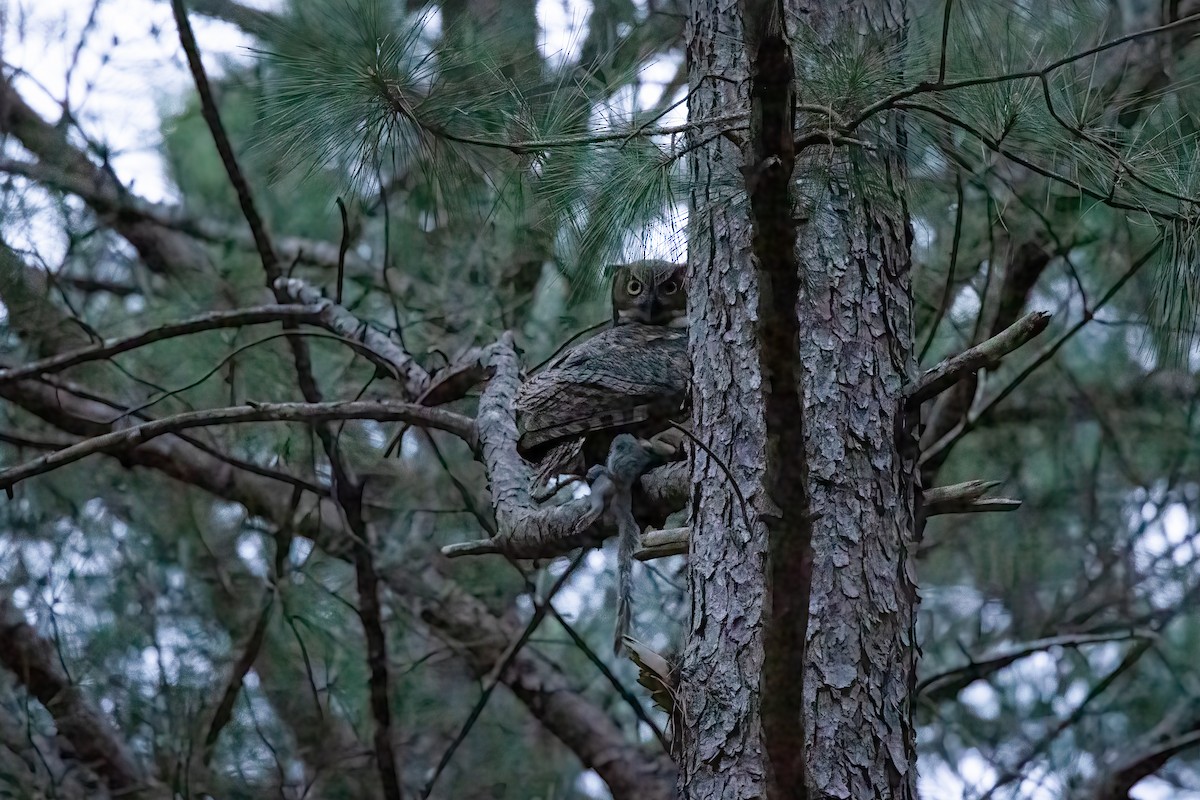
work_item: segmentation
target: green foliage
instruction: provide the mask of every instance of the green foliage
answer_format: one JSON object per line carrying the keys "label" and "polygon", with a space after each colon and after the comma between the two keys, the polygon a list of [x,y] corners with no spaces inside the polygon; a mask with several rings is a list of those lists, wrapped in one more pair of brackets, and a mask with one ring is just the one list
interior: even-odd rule
{"label": "green foliage", "polygon": [[[1082,717],[1032,756],[1031,766],[1064,794],[1164,722],[1196,713],[1194,581],[1199,500],[1194,341],[1197,304],[1196,46],[1174,45],[1161,81],[1124,60],[1143,40],[1021,77],[1119,34],[1108,2],[912,2],[904,47],[865,46],[853,30],[825,41],[806,28],[796,32],[801,134],[862,120],[843,145],[806,149],[797,194],[806,207],[820,207],[841,167],[852,166],[852,191],[883,197],[880,164],[903,157],[913,240],[916,343],[931,342],[921,367],[990,336],[1029,247],[1045,249],[1046,261],[1013,311],[1052,309],[1051,329],[999,366],[984,371],[971,408],[980,413],[1042,350],[1090,320],[997,406],[977,416],[935,476],[938,486],[978,478],[1004,481],[997,493],[1023,499],[1020,512],[931,519],[920,555],[922,676],[959,668],[1002,648],[1060,635],[1121,633],[1111,641],[1041,647],[941,698],[917,697],[922,765],[958,771],[982,756],[1010,766],[1034,748],[1137,647],[1128,629],[1159,626],[1152,650],[1129,667]],[[302,238],[302,257],[284,268],[333,294],[333,265],[310,251],[316,241],[336,251],[344,235],[333,198],[342,197],[350,212],[344,305],[434,369],[511,329],[532,366],[578,330],[607,318],[604,265],[647,255],[685,258],[690,146],[700,137],[745,135],[745,118],[667,134],[658,127],[680,91],[650,103],[639,92],[649,61],[680,64],[680,18],[621,0],[596,2],[578,62],[542,58],[532,4],[500,3],[506,27],[486,29],[463,3],[443,3],[439,14],[410,12],[400,0],[295,0],[275,19],[252,64],[229,63],[216,85],[223,120],[272,236]],[[297,541],[277,560],[275,530],[243,509],[114,458],[95,458],[21,485],[15,501],[0,503],[0,579],[57,637],[74,678],[110,714],[130,744],[181,790],[210,712],[268,599],[271,611],[263,648],[213,753],[212,795],[263,797],[315,781],[322,797],[365,797],[376,785],[363,643],[352,566]],[[193,275],[149,275],[106,218],[15,178],[1,188],[4,223],[45,214],[68,245],[56,284],[31,300],[70,310],[104,338],[128,334],[204,311],[269,302],[261,267],[195,98],[162,119],[164,161],[180,197],[184,228],[206,221],[207,269]],[[399,425],[339,426],[339,448],[365,483],[364,512],[378,533],[381,570],[442,569],[496,615],[523,622],[531,611],[524,579],[509,565],[482,558],[439,565],[435,548],[482,535],[473,510],[487,515],[482,472],[461,443],[409,430],[394,458],[381,457]],[[100,396],[155,416],[250,401],[296,400],[295,369],[278,325],[177,338],[65,373]],[[421,616],[438,598],[385,598],[392,703],[407,789],[421,785],[473,708],[484,680]],[[495,694],[437,788],[444,797],[582,797],[579,761],[503,689]],[[195,445],[328,485],[323,449],[305,426],[274,424],[200,431]],[[530,645],[647,747],[659,746],[564,627],[547,619]],[[690,608],[676,563],[639,572],[640,627],[656,648],[677,642]],[[315,376],[329,399],[387,396],[388,385],[341,340],[309,335]],[[600,652],[610,633],[611,570],[597,558],[559,606],[576,633]],[[32,323],[5,282],[4,364],[89,341],[83,325]],[[0,688],[0,711],[49,731],[49,720],[8,683]],[[703,186],[719,203],[745,204],[744,175],[730,171]],[[47,422],[5,404],[2,429],[65,437]],[[133,288],[129,297],[73,289],[67,278],[107,280]],[[914,86],[904,115],[866,112]],[[4,443],[5,464],[38,456],[37,447]],[[1181,754],[1164,775],[1187,778],[1195,755]],[[1158,254],[1098,307],[1158,240]],[[942,69],[943,14],[949,8],[943,89],[932,87]],[[609,663],[627,688],[635,684],[631,664]]]}

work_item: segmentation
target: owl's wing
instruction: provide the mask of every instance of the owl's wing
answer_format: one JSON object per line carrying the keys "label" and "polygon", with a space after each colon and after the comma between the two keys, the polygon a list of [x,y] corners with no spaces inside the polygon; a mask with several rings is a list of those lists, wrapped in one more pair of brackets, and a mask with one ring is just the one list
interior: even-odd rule
{"label": "owl's wing", "polygon": [[553,493],[544,491],[542,487],[547,487],[551,480],[564,473],[582,475],[584,471],[583,454],[584,439],[576,438],[561,441],[549,449],[534,466],[534,472],[531,484],[536,500],[540,500]]}
{"label": "owl's wing", "polygon": [[520,436],[518,447],[523,454],[558,440],[577,437],[591,432],[635,425],[658,416],[671,415],[685,403],[689,373],[686,349],[686,332],[657,326],[625,325],[606,331],[569,352],[559,364],[533,377],[522,386],[516,403]]}

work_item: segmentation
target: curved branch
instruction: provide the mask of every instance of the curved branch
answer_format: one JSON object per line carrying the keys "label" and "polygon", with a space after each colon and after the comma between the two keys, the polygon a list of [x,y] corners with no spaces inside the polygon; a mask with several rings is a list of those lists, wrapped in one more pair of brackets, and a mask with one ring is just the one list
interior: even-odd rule
{"label": "curved branch", "polygon": [[63,449],[0,472],[0,488],[10,492],[13,485],[22,480],[48,472],[97,453],[115,451],[137,446],[157,437],[193,428],[245,422],[288,421],[316,422],[353,419],[370,419],[378,421],[405,421],[419,426],[443,430],[454,434],[473,447],[475,442],[474,422],[466,416],[445,410],[388,401],[296,403],[271,403],[229,407],[190,412],[155,420],[90,438]]}
{"label": "curved branch", "polygon": [[0,385],[24,378],[60,372],[83,363],[104,359],[153,343],[205,331],[287,320],[295,322],[317,322],[321,315],[321,309],[308,306],[294,305],[268,305],[258,307],[208,313],[177,323],[165,325],[148,331],[97,345],[59,354],[11,368],[0,370]]}

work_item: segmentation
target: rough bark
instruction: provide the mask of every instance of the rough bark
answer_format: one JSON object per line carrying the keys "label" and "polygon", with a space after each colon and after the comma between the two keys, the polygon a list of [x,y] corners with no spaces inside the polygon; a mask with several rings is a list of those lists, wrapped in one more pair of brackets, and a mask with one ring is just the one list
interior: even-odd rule
{"label": "rough bark", "polygon": [[[689,344],[692,363],[692,428],[715,458],[700,448],[694,454],[691,512],[693,526],[688,569],[692,619],[681,665],[681,700],[685,722],[680,766],[682,791],[688,798],[762,798],[766,793],[768,769],[760,722],[768,531],[758,515],[768,510],[766,486],[766,430],[756,322],[760,294],[751,265],[751,230],[744,195],[739,196],[746,156],[729,138],[715,138],[697,146],[688,158],[692,184],[689,215]],[[749,110],[749,68],[744,50],[741,16],[735,4],[716,0],[693,0],[685,34],[689,71],[689,121]],[[748,504],[752,530],[747,530],[737,498],[717,458],[728,466]]]}
{"label": "rough bark", "polygon": [[[787,145],[774,139],[770,126],[787,116],[787,90],[766,80],[773,63],[760,38],[771,3],[692,2],[687,31],[692,119],[739,110],[753,112],[746,140],[717,139],[699,144],[691,155],[692,180],[689,281],[694,428],[714,455],[726,462],[750,508],[752,530],[746,530],[736,494],[716,460],[702,451],[695,456],[689,577],[693,618],[683,659],[681,696],[686,722],[680,781],[686,797],[915,797],[915,747],[910,700],[915,681],[915,586],[909,553],[913,531],[916,452],[904,410],[903,386],[914,377],[907,213],[902,196],[901,135],[893,120],[878,120],[873,153],[810,144],[799,153],[793,182],[778,184],[779,169],[790,174]],[[904,25],[901,0],[826,3],[787,0],[784,26],[806,33],[794,54],[800,73],[834,47],[883,49]],[[811,597],[805,579],[807,530],[811,529]],[[791,235],[795,249],[782,256],[772,249]],[[792,353],[776,345],[780,331],[789,332]],[[800,265],[798,277],[781,274],[787,262]]]}
{"label": "rough bark", "polygon": [[[902,156],[889,143],[903,147],[902,131],[894,120],[880,121],[871,138],[881,146],[875,154],[823,147],[809,151],[806,163],[797,165],[798,179],[816,201],[797,241],[797,260],[806,272],[799,306],[801,359],[805,366],[805,411],[813,551],[812,580],[804,688],[810,796],[841,798],[915,798],[916,756],[911,710],[917,650],[914,628],[917,599],[912,564],[916,448],[903,409],[903,384],[915,376],[911,311],[909,229],[904,197]],[[893,48],[905,21],[903,0],[825,3],[806,0],[791,5],[810,31],[811,50],[796,53],[801,70],[835,46],[880,52]]]}

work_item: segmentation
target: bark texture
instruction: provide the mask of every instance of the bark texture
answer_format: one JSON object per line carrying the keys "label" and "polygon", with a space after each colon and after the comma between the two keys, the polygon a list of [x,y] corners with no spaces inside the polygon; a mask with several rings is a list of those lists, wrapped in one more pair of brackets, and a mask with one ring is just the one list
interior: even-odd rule
{"label": "bark texture", "polygon": [[[916,758],[911,709],[917,651],[914,628],[917,599],[912,554],[916,450],[903,413],[903,385],[915,376],[911,311],[909,229],[903,195],[902,132],[896,120],[881,120],[874,131],[858,131],[880,147],[872,154],[846,148],[810,148],[796,168],[808,222],[801,226],[796,249],[805,287],[799,300],[800,355],[805,367],[805,412],[813,556],[804,692],[809,796],[823,798],[915,798]],[[796,51],[801,80],[812,64],[834,48],[894,53],[904,22],[903,0],[790,0],[790,8],[807,29],[807,52]]]}
{"label": "bark texture", "polygon": [[[760,723],[768,534],[758,514],[766,510],[766,428],[756,326],[759,293],[751,263],[752,235],[741,170],[747,159],[740,146],[723,137],[698,145],[688,161],[692,179],[689,219],[689,311],[692,372],[692,428],[711,452],[728,466],[748,503],[752,530],[747,530],[737,498],[721,465],[699,447],[694,453],[689,580],[692,620],[681,669],[684,738],[681,757],[681,784],[685,797],[734,800],[765,797],[768,771]],[[690,5],[686,41],[689,71],[689,121],[749,110],[749,72],[738,5],[728,0],[694,0]]]}
{"label": "bark texture", "polygon": [[[857,133],[878,145],[871,152],[811,143],[798,152],[789,185],[764,188],[781,164],[791,173],[788,147],[773,150],[770,125],[788,113],[777,105],[787,94],[769,81],[772,55],[762,47],[773,3],[692,0],[687,29],[691,119],[743,111],[751,118],[749,134],[696,143],[691,155],[689,310],[693,372],[693,426],[714,455],[695,453],[689,572],[693,616],[681,672],[685,728],[680,787],[687,798],[914,798],[915,746],[910,705],[915,679],[915,586],[909,553],[913,533],[916,451],[904,411],[904,385],[915,377],[909,278],[909,228],[903,196],[902,136],[895,120],[883,118]],[[901,0],[785,0],[781,14],[798,72],[801,104],[806,73],[831,52],[894,52],[905,19]],[[726,462],[749,506],[750,530],[744,523],[737,495],[716,459]],[[793,250],[783,258],[763,245],[791,237]],[[781,329],[790,332],[791,356],[772,344]],[[788,261],[797,265],[797,281],[780,276]],[[788,422],[785,410],[803,402],[803,412]],[[805,474],[791,489],[784,477]],[[792,296],[783,312],[778,293]],[[770,213],[781,202],[787,214]]]}

